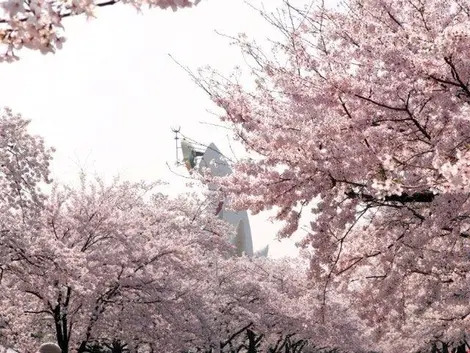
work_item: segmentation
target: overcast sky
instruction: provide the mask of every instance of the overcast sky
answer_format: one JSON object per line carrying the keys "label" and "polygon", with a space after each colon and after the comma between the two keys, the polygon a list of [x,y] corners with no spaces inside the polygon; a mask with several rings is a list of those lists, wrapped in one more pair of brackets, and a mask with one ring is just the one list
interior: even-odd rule
{"label": "overcast sky", "polygon": [[[61,182],[72,183],[77,180],[79,167],[109,179],[116,174],[133,181],[162,179],[169,181],[172,190],[180,191],[184,181],[169,170],[166,163],[175,163],[175,148],[170,126],[179,125],[184,134],[204,144],[215,143],[224,153],[231,156],[226,130],[208,124],[220,124],[216,116],[207,111],[215,109],[206,94],[193,83],[188,74],[172,61],[168,54],[193,69],[208,65],[228,75],[236,65],[244,66],[243,59],[236,47],[230,46],[228,40],[216,34],[215,30],[232,35],[244,32],[260,40],[277,35],[274,29],[241,0],[203,0],[196,8],[175,12],[156,9],[139,14],[132,7],[116,5],[99,10],[97,19],[88,21],[83,17],[65,19],[67,43],[57,54],[44,56],[38,53],[20,52],[21,60],[17,63],[0,65],[1,84],[0,89],[1,103],[12,108],[32,120],[31,130],[45,138],[46,142],[57,149],[52,167],[53,177]],[[255,250],[271,242],[270,254],[274,257],[295,253],[292,241],[277,242],[272,239],[279,226],[267,222],[268,213],[251,218]],[[281,5],[282,0],[266,0],[266,8],[271,9]],[[243,157],[243,150],[234,146],[236,157]]]}

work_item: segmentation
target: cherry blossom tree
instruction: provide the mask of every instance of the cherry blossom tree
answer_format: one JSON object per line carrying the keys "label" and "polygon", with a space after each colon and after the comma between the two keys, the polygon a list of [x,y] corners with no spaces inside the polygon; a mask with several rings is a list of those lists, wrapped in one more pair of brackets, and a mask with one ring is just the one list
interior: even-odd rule
{"label": "cherry blossom tree", "polygon": [[[55,186],[41,211],[27,223],[17,222],[2,238],[2,256],[0,289],[1,345],[23,352],[34,352],[42,341],[56,341],[64,353],[93,351],[93,347],[105,345],[126,346],[132,351],[179,352],[189,348],[213,349],[223,351],[238,341],[237,332],[244,332],[248,329],[258,332],[298,333],[304,322],[298,299],[305,288],[301,270],[284,262],[279,263],[234,256],[236,251],[228,241],[232,229],[214,215],[206,200],[196,200],[196,196],[184,195],[174,199],[151,191],[155,185],[114,181],[109,187],[100,181],[90,182],[83,176],[80,188],[74,189]],[[268,345],[273,342],[266,338],[262,343]]]}
{"label": "cherry blossom tree", "polygon": [[74,189],[55,185],[48,197],[40,187],[49,182],[49,164],[53,150],[46,148],[43,140],[27,132],[28,121],[6,109],[0,116],[1,207],[0,260],[0,347],[10,347],[22,352],[35,352],[44,340],[57,342],[63,351],[92,352],[96,347],[108,345],[116,351],[117,347],[158,351],[180,351],[188,347],[225,352],[237,345],[284,348],[288,345],[298,348],[306,337],[302,309],[306,301],[299,300],[306,291],[304,274],[295,263],[234,257],[235,250],[228,240],[233,229],[215,216],[212,208],[215,195],[183,195],[174,199],[151,191],[155,184],[116,182],[109,186],[99,181],[89,182],[83,175],[80,188]]}
{"label": "cherry blossom tree", "polygon": [[436,349],[444,349],[440,342],[461,342],[469,331],[470,311],[468,300],[470,293],[470,202],[468,197],[470,181],[470,3],[459,0],[347,0],[339,7],[328,7],[320,0],[303,9],[286,2],[285,9],[274,15],[262,13],[282,34],[286,40],[274,43],[272,56],[243,35],[233,39],[251,60],[252,85],[242,85],[237,77],[224,81],[221,75],[203,75],[198,82],[224,111],[221,118],[231,124],[239,139],[256,158],[239,162],[233,175],[219,181],[232,200],[232,206],[239,209],[248,208],[255,212],[278,207],[277,219],[286,222],[280,237],[293,235],[304,220],[310,225],[302,244],[311,264],[311,280],[321,288],[322,320],[326,323],[332,316],[335,298],[343,295],[353,305],[364,324],[363,335],[376,342],[374,349],[389,352],[416,350],[434,345]]}
{"label": "cherry blossom tree", "polygon": [[[53,149],[46,148],[42,138],[29,134],[27,130],[29,121],[22,118],[20,114],[15,114],[9,109],[1,109],[0,114],[0,212],[4,221],[10,216],[22,218],[24,216],[35,213],[44,200],[45,196],[41,191],[40,187],[49,182],[49,164],[52,157]],[[8,231],[8,227],[2,223],[2,231]]]}
{"label": "cherry blossom tree", "polygon": [[54,52],[61,47],[65,39],[63,31],[63,18],[83,14],[89,17],[95,17],[95,12],[97,8],[114,5],[120,3],[129,4],[138,9],[145,7],[171,8],[175,11],[179,8],[191,7],[198,4],[201,0],[107,0],[103,1],[87,0],[72,0],[68,1],[54,0],[3,0],[0,5],[0,43],[7,49],[0,54],[0,61],[11,61],[19,59],[14,52],[24,47],[46,53]]}

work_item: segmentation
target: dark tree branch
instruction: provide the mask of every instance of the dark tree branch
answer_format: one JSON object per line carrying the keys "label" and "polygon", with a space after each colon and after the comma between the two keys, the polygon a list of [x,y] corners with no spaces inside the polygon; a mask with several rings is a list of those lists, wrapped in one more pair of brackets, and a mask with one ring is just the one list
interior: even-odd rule
{"label": "dark tree branch", "polygon": [[470,97],[470,91],[466,83],[464,83],[464,82],[459,75],[457,69],[452,61],[451,57],[447,57],[443,59],[445,60],[445,62],[450,66],[452,75],[454,79],[458,82],[460,88],[464,91],[466,95]]}
{"label": "dark tree branch", "polygon": [[378,102],[368,97],[363,96],[358,94],[354,95],[359,98],[369,102],[380,107],[395,111],[401,112],[405,112],[409,117],[409,118],[401,120],[404,121],[408,120],[411,121],[426,138],[427,140],[431,140],[431,136],[429,134],[416,119],[413,115],[409,109],[408,104],[410,96],[410,93],[408,96],[405,107],[396,107],[388,105],[387,104]]}
{"label": "dark tree branch", "polygon": [[250,328],[253,324],[251,321],[250,323],[239,330],[229,337],[225,342],[221,342],[220,344],[220,348],[222,349],[227,345],[232,342],[233,338],[234,340],[235,338],[246,330]]}
{"label": "dark tree branch", "polygon": [[[391,202],[398,202],[403,204],[416,202],[423,203],[429,203],[433,201],[436,195],[428,190],[423,192],[417,192],[412,194],[404,193],[397,195],[391,195],[385,196],[383,200],[379,201]],[[367,194],[361,193],[357,193],[351,190],[345,193],[349,198],[356,199],[360,199],[366,201],[378,201],[374,196]]]}
{"label": "dark tree branch", "polygon": [[[99,7],[104,7],[116,4],[121,2],[121,0],[107,0],[109,1],[98,2],[100,3],[95,3],[94,6]],[[69,10],[58,15],[62,18],[69,17],[74,15],[78,15],[80,13],[74,13],[73,11]],[[22,22],[23,22],[27,21],[29,17],[27,16],[28,17],[23,17],[15,20]],[[9,20],[5,19],[0,19],[0,24],[9,22]],[[29,14],[33,15],[31,12]]]}

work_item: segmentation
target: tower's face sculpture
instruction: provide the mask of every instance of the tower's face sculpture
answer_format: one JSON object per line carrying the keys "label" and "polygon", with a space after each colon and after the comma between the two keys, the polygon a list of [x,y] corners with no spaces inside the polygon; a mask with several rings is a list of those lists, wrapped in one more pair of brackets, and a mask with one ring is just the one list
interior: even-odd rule
{"label": "tower's face sculpture", "polygon": [[196,164],[196,158],[197,154],[198,154],[194,148],[191,143],[184,139],[181,142],[181,147],[183,155],[183,159],[185,163],[186,167],[189,171],[195,168]]}

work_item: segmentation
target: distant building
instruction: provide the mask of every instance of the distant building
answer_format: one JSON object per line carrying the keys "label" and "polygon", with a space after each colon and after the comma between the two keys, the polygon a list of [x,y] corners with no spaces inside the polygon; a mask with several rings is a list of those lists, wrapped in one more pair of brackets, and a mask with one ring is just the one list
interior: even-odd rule
{"label": "distant building", "polygon": [[[181,147],[185,164],[188,170],[197,170],[200,172],[202,168],[209,168],[214,176],[225,176],[231,174],[232,170],[224,159],[222,154],[215,144],[211,143],[204,152],[198,150],[188,141],[184,139],[181,142]],[[225,199],[214,209],[218,217],[226,221],[234,226],[236,230],[236,235],[230,240],[232,244],[236,246],[238,256],[244,254],[248,256],[253,256],[253,245],[250,224],[247,211],[232,211],[225,208]],[[259,256],[267,256],[267,247],[257,254]],[[208,185],[210,190],[216,190],[217,185]]]}

